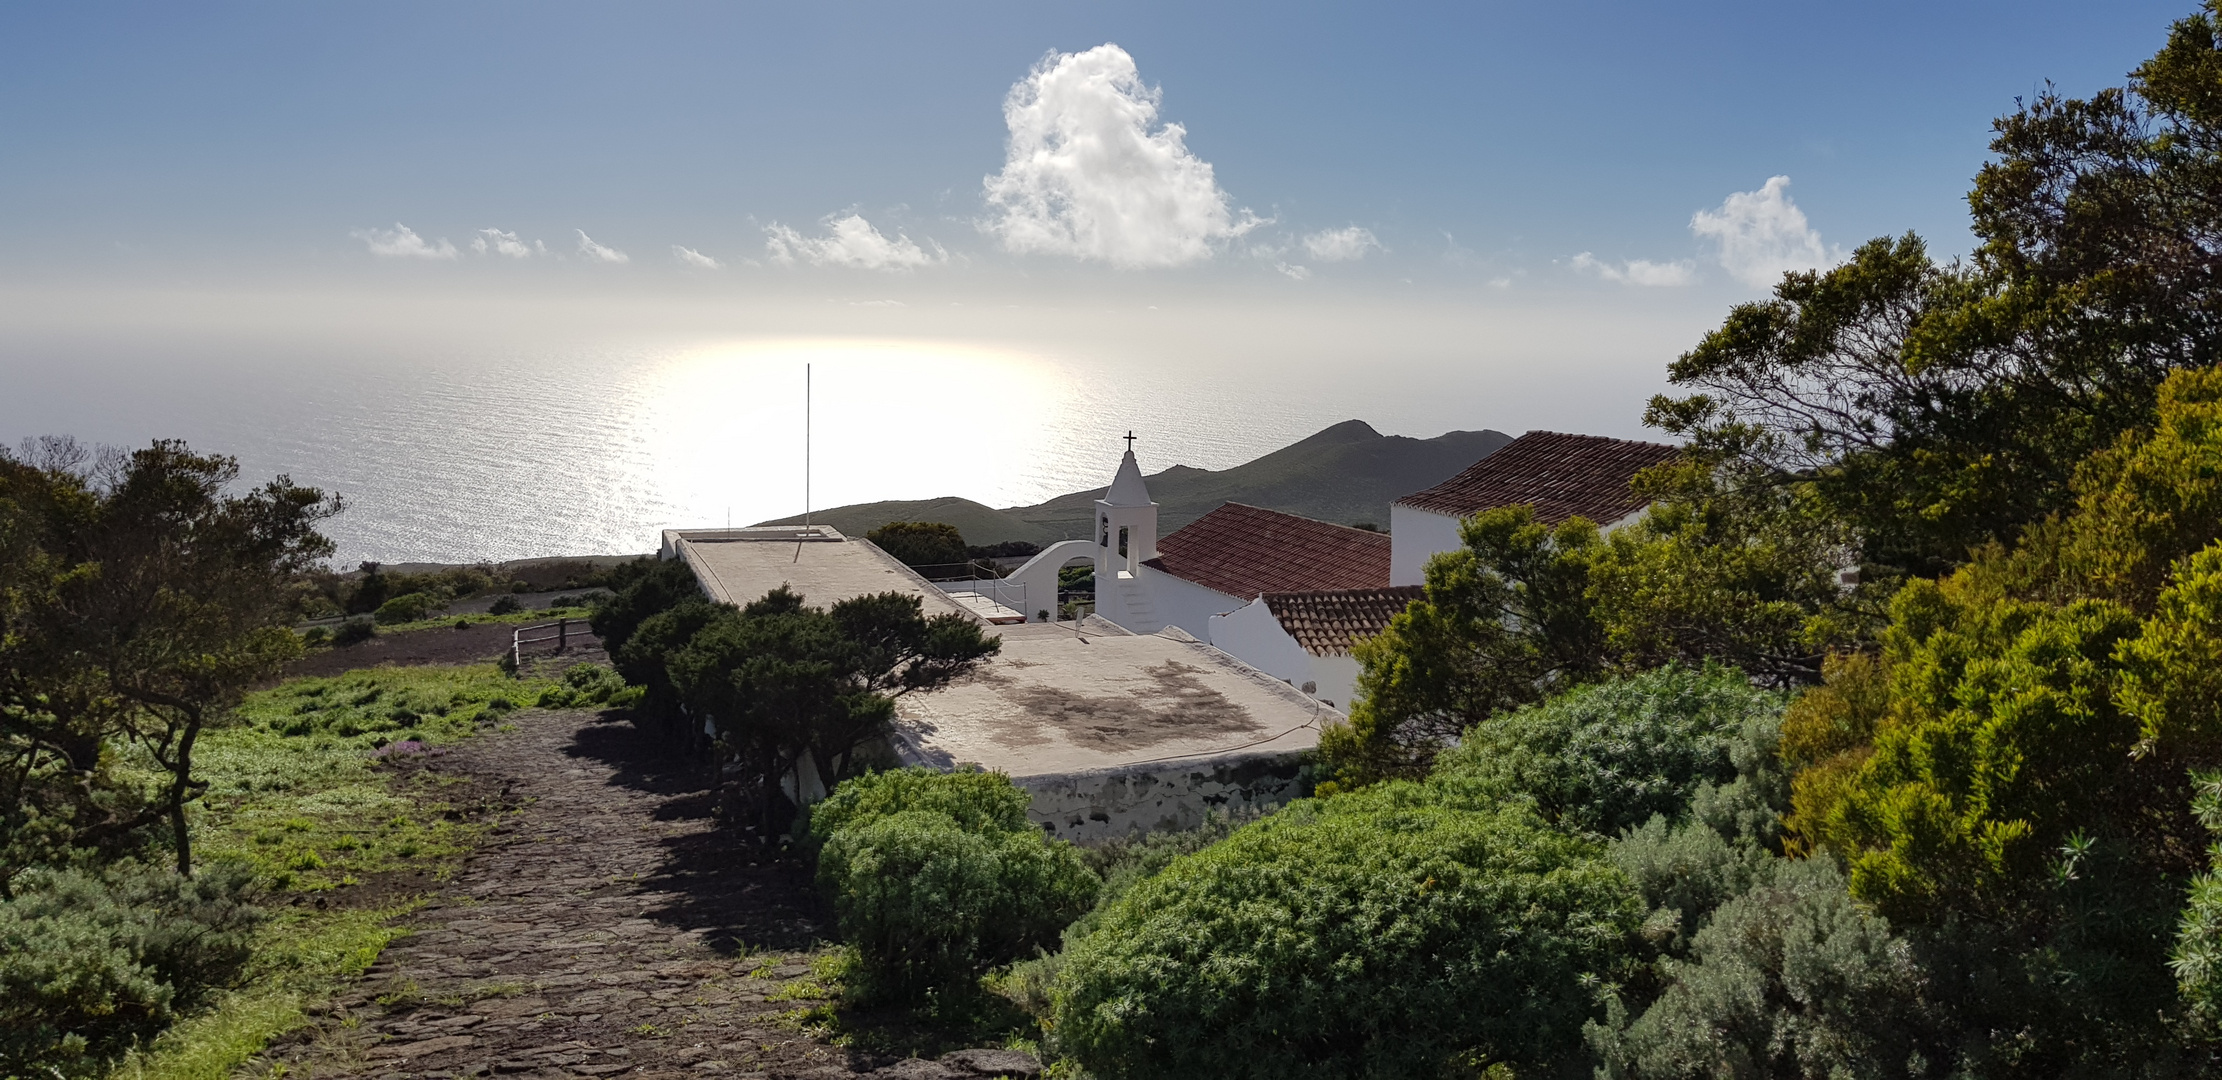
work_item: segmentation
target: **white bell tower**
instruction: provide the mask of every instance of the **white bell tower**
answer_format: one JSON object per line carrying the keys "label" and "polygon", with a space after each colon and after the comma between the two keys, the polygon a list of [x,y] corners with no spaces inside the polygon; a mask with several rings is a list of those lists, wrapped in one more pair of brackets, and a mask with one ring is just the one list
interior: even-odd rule
{"label": "white bell tower", "polygon": [[1158,506],[1149,496],[1132,448],[1134,437],[1131,431],[1126,437],[1129,444],[1113,481],[1102,498],[1095,501],[1097,555],[1096,576],[1099,581],[1110,581],[1122,576],[1132,576],[1135,567],[1145,560],[1156,557]]}

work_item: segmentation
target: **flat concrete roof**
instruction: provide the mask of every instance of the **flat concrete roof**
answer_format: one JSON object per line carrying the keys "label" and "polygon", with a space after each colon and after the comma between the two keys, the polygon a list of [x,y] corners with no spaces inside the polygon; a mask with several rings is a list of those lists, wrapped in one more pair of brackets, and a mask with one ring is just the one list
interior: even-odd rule
{"label": "flat concrete roof", "polygon": [[1131,635],[1102,620],[1091,619],[1077,635],[1069,623],[998,627],[1003,645],[1000,655],[980,673],[935,692],[899,698],[895,726],[895,748],[905,763],[948,769],[968,764],[1009,774],[1015,779],[1203,763],[1231,757],[1285,756],[1316,747],[1321,724],[1340,715],[1298,691],[1175,629],[1151,635]]}
{"label": "flat concrete roof", "polygon": [[[1025,778],[1196,764],[1233,758],[1284,757],[1316,746],[1321,724],[1340,715],[1308,696],[1175,628],[1138,636],[1092,615],[1081,623],[1030,623],[983,628],[1003,641],[1000,653],[976,674],[943,689],[898,699],[893,742],[904,763],[947,769],[973,765]],[[743,606],[784,583],[817,606],[868,593],[897,591],[918,595],[927,615],[955,612],[980,618],[870,543],[850,541],[831,530],[798,539],[799,529],[667,531],[664,552],[689,562],[711,599]]]}
{"label": "flat concrete roof", "polygon": [[920,596],[926,616],[968,611],[872,544],[848,539],[822,526],[805,535],[801,529],[677,530],[665,533],[665,549],[688,562],[711,599],[743,607],[783,584],[802,595],[809,605],[823,607],[856,596],[892,591]]}

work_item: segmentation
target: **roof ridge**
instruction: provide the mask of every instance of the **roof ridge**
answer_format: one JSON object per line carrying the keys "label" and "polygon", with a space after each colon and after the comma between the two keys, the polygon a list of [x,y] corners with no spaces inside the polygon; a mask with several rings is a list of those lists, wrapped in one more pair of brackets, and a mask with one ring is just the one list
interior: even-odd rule
{"label": "roof ridge", "polygon": [[1208,512],[1205,516],[1227,506],[1235,506],[1318,524],[1383,538],[1387,538],[1388,534],[1376,530],[1364,529],[1298,514],[1231,500],[1224,500],[1220,507]]}

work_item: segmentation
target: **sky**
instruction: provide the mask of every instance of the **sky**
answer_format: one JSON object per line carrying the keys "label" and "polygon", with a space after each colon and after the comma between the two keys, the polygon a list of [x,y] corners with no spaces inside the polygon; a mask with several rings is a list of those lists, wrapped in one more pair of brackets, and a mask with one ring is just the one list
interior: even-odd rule
{"label": "sky", "polygon": [[[1917,231],[1945,258],[1970,248],[1964,199],[1997,117],[2049,85],[2075,96],[2113,85],[2157,47],[2190,0],[1867,3],[691,3],[91,3],[0,6],[0,400],[15,368],[85,356],[160,358],[256,349],[312,364],[327,354],[470,340],[629,341],[764,337],[936,341],[1274,379],[1279,372],[1400,363],[1396,393],[1424,396],[1426,371],[1481,365],[1506,388],[1502,405],[1469,423],[1639,434],[1641,405],[1673,357],[1786,270],[1827,265],[1867,238]],[[0,426],[22,426],[31,406],[0,402]]]}

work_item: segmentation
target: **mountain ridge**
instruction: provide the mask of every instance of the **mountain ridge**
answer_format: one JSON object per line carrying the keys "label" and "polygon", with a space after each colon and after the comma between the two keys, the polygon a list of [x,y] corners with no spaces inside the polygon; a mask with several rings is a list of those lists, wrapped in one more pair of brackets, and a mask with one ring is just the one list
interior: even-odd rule
{"label": "mountain ridge", "polygon": [[[1382,435],[1365,421],[1344,421],[1247,462],[1221,471],[1176,464],[1144,478],[1159,506],[1160,534],[1170,533],[1229,501],[1348,525],[1367,521],[1386,528],[1391,501],[1443,481],[1510,442],[1513,436],[1495,430],[1451,431],[1430,439]],[[1094,501],[1105,489],[1097,487],[1064,494],[1034,505],[999,509],[957,497],[860,503],[810,513],[810,519],[859,536],[891,521],[940,521],[954,526],[975,546],[1016,541],[1044,544],[1090,536]],[[798,515],[761,524],[799,524],[804,518]]]}

